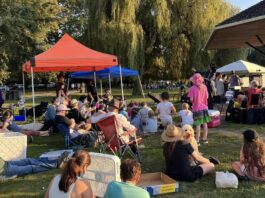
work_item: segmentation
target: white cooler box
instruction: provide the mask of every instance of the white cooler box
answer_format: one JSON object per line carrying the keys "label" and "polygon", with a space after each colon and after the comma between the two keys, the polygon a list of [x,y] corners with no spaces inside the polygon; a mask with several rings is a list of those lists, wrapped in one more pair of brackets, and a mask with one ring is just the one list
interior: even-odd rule
{"label": "white cooler box", "polygon": [[208,110],[208,113],[212,120],[210,120],[212,121],[208,123],[208,127],[210,128],[214,128],[221,125],[221,120],[220,111],[214,110]]}
{"label": "white cooler box", "polygon": [[0,157],[4,159],[6,161],[11,161],[18,160],[26,158],[27,146],[27,136],[23,134],[16,132],[10,132],[6,133],[0,133]]}
{"label": "white cooler box", "polygon": [[88,168],[88,169],[84,175],[83,178],[88,179],[91,185],[93,191],[97,197],[103,197],[108,185],[111,181],[121,181],[120,178],[120,166],[121,162],[119,158],[117,156],[113,155],[105,154],[90,152],[91,160],[91,164]]}

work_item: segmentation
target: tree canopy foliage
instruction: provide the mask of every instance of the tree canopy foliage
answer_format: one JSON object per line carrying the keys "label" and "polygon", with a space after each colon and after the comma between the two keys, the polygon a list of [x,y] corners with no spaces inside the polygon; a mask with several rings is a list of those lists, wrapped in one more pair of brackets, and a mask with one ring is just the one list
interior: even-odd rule
{"label": "tree canopy foliage", "polygon": [[[66,32],[93,49],[117,55],[122,66],[140,70],[145,79],[171,79],[175,80],[190,76],[192,66],[201,70],[212,64],[219,66],[246,56],[246,50],[228,50],[206,51],[203,48],[211,32],[215,25],[239,11],[224,0],[34,0],[30,1],[22,0],[0,0],[0,84],[10,76],[15,80],[21,80],[21,65],[29,58],[49,48],[53,44]],[[54,74],[38,74],[39,79],[48,81],[54,79]]]}

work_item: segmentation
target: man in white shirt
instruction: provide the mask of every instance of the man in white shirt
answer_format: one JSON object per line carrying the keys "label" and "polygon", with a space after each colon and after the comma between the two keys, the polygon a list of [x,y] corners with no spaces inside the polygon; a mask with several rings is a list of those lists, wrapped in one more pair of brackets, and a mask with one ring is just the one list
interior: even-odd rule
{"label": "man in white shirt", "polygon": [[[120,102],[118,100],[114,99],[112,99],[108,105],[109,105],[108,109],[109,111],[108,113],[95,116],[91,116],[90,120],[92,124],[93,123],[96,123],[101,120],[103,119],[111,116],[114,115],[116,119],[117,129],[117,131],[121,138],[127,143],[129,142],[130,137],[131,136],[127,134],[131,134],[131,135],[137,131],[137,128],[136,128],[132,125],[130,123],[125,116],[124,116],[120,114],[119,113]],[[126,129],[126,135],[125,133],[123,129]]]}

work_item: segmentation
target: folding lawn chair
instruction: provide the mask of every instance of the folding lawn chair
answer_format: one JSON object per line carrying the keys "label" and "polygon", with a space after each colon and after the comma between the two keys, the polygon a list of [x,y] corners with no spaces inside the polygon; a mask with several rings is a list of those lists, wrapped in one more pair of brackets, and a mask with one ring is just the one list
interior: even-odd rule
{"label": "folding lawn chair", "polygon": [[66,124],[60,123],[56,125],[56,127],[59,133],[60,133],[64,136],[64,140],[65,148],[67,149],[77,147],[77,148],[87,146],[88,138],[88,136],[84,135],[80,135],[74,138],[71,138],[70,131],[70,129]]}
{"label": "folding lawn chair", "polygon": [[[120,136],[117,131],[117,125],[115,115],[108,117],[101,120],[96,123],[97,125],[100,129],[104,137],[103,142],[100,142],[100,152],[106,152],[107,149],[110,149],[113,154],[118,156],[121,158],[125,157],[124,156],[127,152],[134,158],[140,162],[141,162],[139,149],[138,144],[141,140],[141,138],[137,138],[135,132],[132,137],[133,139],[134,140],[130,140],[127,144]],[[129,135],[129,133],[125,131],[125,134]]]}

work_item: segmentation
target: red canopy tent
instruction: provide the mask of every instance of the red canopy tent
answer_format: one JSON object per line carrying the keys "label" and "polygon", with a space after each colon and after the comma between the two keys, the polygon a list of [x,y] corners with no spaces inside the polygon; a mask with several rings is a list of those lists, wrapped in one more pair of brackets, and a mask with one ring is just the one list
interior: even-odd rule
{"label": "red canopy tent", "polygon": [[[33,108],[35,106],[34,87],[34,72],[63,72],[86,71],[96,71],[118,65],[118,60],[116,56],[99,52],[88,48],[75,40],[66,33],[56,44],[46,51],[42,53],[35,56],[25,63],[24,63],[22,68],[23,72],[23,86],[24,84],[24,72],[31,73],[32,83]],[[35,123],[35,112],[33,110],[34,119]],[[24,89],[24,98],[25,96],[25,87]]]}
{"label": "red canopy tent", "polygon": [[65,34],[56,44],[46,51],[42,53],[37,55],[23,65],[23,72],[31,72],[31,66],[34,72],[52,72],[65,71],[69,72],[78,71],[96,71],[110,67],[118,65],[118,60],[116,56],[103,53],[90,49],[76,41],[72,37],[67,34]]}

